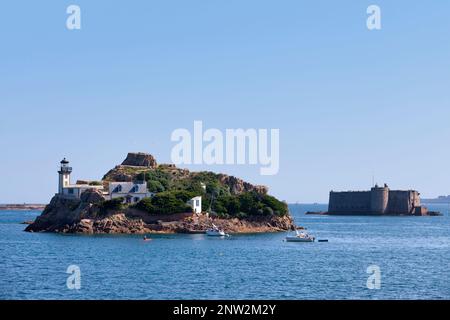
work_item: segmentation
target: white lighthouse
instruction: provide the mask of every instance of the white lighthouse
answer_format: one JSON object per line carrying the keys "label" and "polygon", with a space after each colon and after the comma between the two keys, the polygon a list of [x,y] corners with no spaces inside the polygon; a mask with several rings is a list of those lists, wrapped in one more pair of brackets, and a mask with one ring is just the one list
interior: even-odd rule
{"label": "white lighthouse", "polygon": [[61,162],[60,161],[61,165],[59,172],[58,170],[59,178],[59,182],[58,186],[59,188],[58,190],[59,194],[63,194],[63,188],[69,187],[70,185],[70,175],[72,171],[72,169],[69,165],[69,161],[67,161],[65,157]]}

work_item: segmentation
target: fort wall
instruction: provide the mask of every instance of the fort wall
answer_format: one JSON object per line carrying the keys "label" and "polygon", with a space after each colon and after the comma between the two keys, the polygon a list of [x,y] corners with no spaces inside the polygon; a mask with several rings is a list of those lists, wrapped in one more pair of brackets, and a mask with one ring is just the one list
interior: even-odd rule
{"label": "fort wall", "polygon": [[369,191],[353,192],[354,191],[346,192],[334,192],[330,192],[329,208],[328,212],[347,214],[362,214],[370,212],[371,195]]}
{"label": "fort wall", "polygon": [[330,191],[328,214],[369,215],[417,215],[422,215],[426,214],[427,209],[420,204],[420,195],[417,191],[411,190],[404,191],[402,190],[390,190],[386,185],[383,187],[376,186],[369,191],[354,191],[338,192]]}

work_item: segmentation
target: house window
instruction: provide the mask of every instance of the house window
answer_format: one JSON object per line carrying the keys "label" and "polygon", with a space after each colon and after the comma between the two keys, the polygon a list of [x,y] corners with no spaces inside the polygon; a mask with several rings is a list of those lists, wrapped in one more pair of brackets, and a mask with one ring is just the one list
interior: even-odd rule
{"label": "house window", "polygon": [[140,201],[140,198],[139,197],[135,197],[134,200],[135,204],[136,203]]}
{"label": "house window", "polygon": [[197,200],[196,201],[196,205],[197,207],[201,204],[199,202],[201,201]]}
{"label": "house window", "polygon": [[116,187],[113,191],[113,193],[118,193],[122,191],[122,187],[123,186],[120,185],[116,186]]}
{"label": "house window", "polygon": [[130,191],[131,193],[135,193],[139,191],[139,187],[140,186],[137,185],[133,186],[133,187]]}
{"label": "house window", "polygon": [[68,188],[68,193],[70,194],[74,194],[74,189],[70,188],[69,190]]}

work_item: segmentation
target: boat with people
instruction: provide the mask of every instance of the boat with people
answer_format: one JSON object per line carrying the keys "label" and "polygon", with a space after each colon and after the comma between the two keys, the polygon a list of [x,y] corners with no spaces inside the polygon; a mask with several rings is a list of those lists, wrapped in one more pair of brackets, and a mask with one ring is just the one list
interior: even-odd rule
{"label": "boat with people", "polygon": [[211,228],[207,230],[206,231],[207,236],[223,237],[228,236],[230,235],[226,234],[224,230],[217,227],[216,225],[212,224],[212,228]]}
{"label": "boat with people", "polygon": [[288,242],[313,242],[315,241],[315,237],[309,234],[304,230],[303,229],[300,233],[298,230],[295,230],[296,234],[294,235],[290,235],[286,236],[285,241]]}

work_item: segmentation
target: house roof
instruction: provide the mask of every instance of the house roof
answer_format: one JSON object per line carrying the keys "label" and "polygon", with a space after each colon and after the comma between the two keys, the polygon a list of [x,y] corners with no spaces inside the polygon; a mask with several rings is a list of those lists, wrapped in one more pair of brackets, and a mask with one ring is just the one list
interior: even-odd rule
{"label": "house roof", "polygon": [[147,183],[145,182],[141,183],[125,182],[110,182],[109,187],[110,193],[121,194],[135,193],[144,194],[148,193],[147,187]]}

